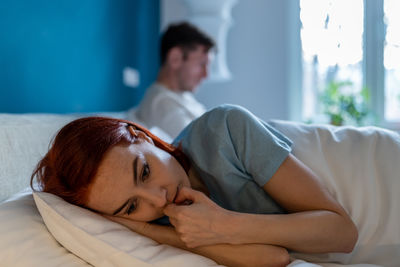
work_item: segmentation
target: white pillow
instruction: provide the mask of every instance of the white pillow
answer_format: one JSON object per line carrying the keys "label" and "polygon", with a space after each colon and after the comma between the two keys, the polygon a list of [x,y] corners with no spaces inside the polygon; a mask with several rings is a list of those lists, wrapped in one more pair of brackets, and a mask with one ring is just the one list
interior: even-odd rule
{"label": "white pillow", "polygon": [[52,194],[41,192],[34,192],[34,199],[39,210],[48,229],[51,233],[63,246],[76,255],[94,266],[156,266],[160,267],[175,266],[189,266],[193,267],[200,266],[219,266],[213,261],[205,257],[190,252],[166,245],[159,244],[152,240],[136,233],[121,225],[108,220],[98,214],[71,204]]}
{"label": "white pillow", "polygon": [[0,202],[23,189],[29,185],[30,176],[39,159],[43,157],[47,150],[51,139],[61,126],[62,126],[76,117],[67,115],[43,114],[0,114]]}
{"label": "white pillow", "polygon": [[31,266],[52,267],[56,266],[71,267],[77,267],[90,266],[88,264],[65,249],[53,238],[46,228],[33,200],[31,190],[28,189],[23,192],[17,194],[7,201],[0,204],[0,266],[27,267]]}
{"label": "white pillow", "polygon": [[[23,192],[14,195],[12,199],[8,199],[6,203],[0,203],[0,260],[1,266],[25,267],[30,266],[52,267],[56,266],[71,267],[79,267],[90,266],[89,264],[68,251],[58,243],[48,231],[35,205],[30,189],[29,188]],[[314,265],[297,259],[288,266],[293,267],[309,267],[313,266],[336,267],[343,265],[329,264]],[[185,256],[179,264],[168,260],[161,266],[188,266],[187,258]],[[141,262],[140,264],[129,266],[151,266],[151,264]],[[160,262],[165,254],[155,256]],[[102,266],[110,266],[108,262],[104,262]],[[203,266],[209,266],[209,261],[207,261]],[[197,259],[194,266],[199,266]],[[168,250],[174,256],[174,251]],[[116,267],[118,263],[111,263]],[[143,250],[147,249],[143,245]]]}

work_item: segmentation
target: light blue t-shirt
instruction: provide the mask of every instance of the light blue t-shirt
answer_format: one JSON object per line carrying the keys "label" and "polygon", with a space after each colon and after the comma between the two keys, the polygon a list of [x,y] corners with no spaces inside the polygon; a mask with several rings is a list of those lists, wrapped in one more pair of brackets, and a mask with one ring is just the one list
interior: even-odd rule
{"label": "light blue t-shirt", "polygon": [[285,212],[262,188],[274,174],[290,152],[292,142],[276,130],[243,108],[232,105],[222,105],[207,112],[187,126],[173,142],[175,146],[180,146],[191,161],[192,166],[199,175],[209,190],[210,198],[223,208],[239,212],[272,214]]}

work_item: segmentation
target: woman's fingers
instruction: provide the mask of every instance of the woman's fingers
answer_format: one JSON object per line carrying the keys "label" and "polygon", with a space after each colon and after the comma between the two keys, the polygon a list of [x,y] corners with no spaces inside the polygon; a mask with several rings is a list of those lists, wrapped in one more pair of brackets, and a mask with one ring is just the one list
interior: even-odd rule
{"label": "woman's fingers", "polygon": [[166,206],[163,211],[165,215],[166,215],[170,218],[170,222],[174,225],[175,225],[172,220],[175,220],[176,222],[175,218],[177,218],[181,212],[182,211],[182,207],[175,204],[170,204]]}
{"label": "woman's fingers", "polygon": [[201,192],[188,188],[182,188],[179,194],[179,200],[175,203],[181,203],[188,200],[193,202],[189,205],[181,205],[173,203],[168,205],[164,208],[164,214],[168,216],[171,222],[180,238],[188,247],[193,247],[221,243],[227,243],[229,237],[229,233],[225,233],[226,226],[229,216],[227,211],[216,204]]}
{"label": "woman's fingers", "polygon": [[[185,201],[189,201],[194,202],[200,198],[202,193],[198,191],[192,189],[188,187],[181,187],[179,191],[175,201],[178,205],[181,204],[185,203]],[[186,203],[187,204],[188,202]]]}

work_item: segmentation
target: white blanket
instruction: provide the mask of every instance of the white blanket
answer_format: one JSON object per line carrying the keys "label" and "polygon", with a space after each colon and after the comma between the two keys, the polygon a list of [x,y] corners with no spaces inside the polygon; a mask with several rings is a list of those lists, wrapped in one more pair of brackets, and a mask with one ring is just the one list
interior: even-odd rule
{"label": "white blanket", "polygon": [[294,141],[293,154],[313,170],[322,180],[332,194],[347,211],[358,227],[359,239],[353,252],[349,254],[337,253],[311,255],[294,254],[295,257],[314,262],[338,262],[344,264],[368,263],[386,266],[400,266],[400,137],[397,133],[373,127],[356,128],[350,127],[316,126],[280,121],[271,121],[270,124]]}

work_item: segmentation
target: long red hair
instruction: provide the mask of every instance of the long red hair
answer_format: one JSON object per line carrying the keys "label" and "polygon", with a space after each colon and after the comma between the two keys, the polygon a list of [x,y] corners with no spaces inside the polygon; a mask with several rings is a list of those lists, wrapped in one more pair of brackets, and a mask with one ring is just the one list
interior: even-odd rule
{"label": "long red hair", "polygon": [[[84,206],[87,200],[88,189],[93,181],[102,160],[109,149],[118,144],[130,144],[134,142],[135,138],[129,131],[129,126],[145,132],[153,141],[156,146],[173,155],[187,172],[189,168],[189,162],[187,158],[180,149],[165,142],[140,125],[125,120],[105,117],[85,117],[71,122],[64,126],[58,133],[52,143],[48,152],[38,164],[31,177],[31,185],[32,189],[52,193],[73,204]],[[40,188],[33,187],[35,178]]]}

